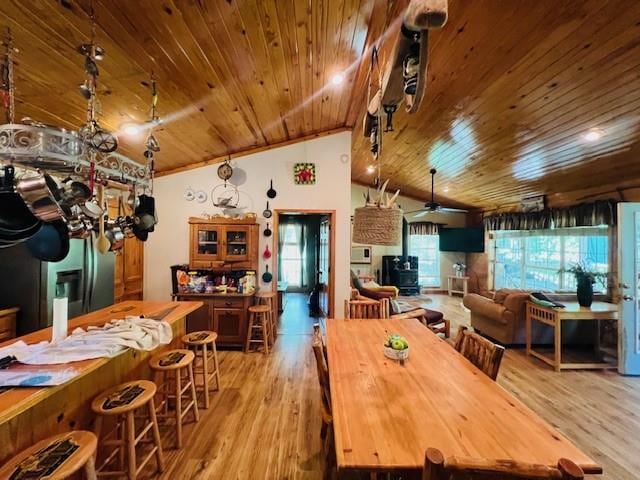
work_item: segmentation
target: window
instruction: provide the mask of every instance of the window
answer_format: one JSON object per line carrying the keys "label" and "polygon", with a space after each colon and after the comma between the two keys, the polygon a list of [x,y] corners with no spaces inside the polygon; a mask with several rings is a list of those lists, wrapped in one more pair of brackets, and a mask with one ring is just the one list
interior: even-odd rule
{"label": "window", "polygon": [[[560,269],[567,269],[578,263],[584,264],[588,268],[604,273],[608,272],[608,233],[606,228],[598,227],[557,229],[541,231],[494,231],[493,268],[494,288],[516,288],[530,290],[563,291],[575,291],[576,285],[574,275],[569,273],[560,273]],[[607,286],[597,282],[594,286],[594,291],[605,292]]]}
{"label": "window", "polygon": [[420,286],[433,287],[440,287],[440,267],[439,240],[437,235],[411,235],[409,238],[409,256],[418,256],[418,268],[419,282]]}
{"label": "window", "polygon": [[302,287],[302,270],[303,258],[301,246],[301,225],[289,224],[285,227],[284,236],[284,240],[282,246],[280,260],[281,265],[282,279],[288,283],[291,287]]}

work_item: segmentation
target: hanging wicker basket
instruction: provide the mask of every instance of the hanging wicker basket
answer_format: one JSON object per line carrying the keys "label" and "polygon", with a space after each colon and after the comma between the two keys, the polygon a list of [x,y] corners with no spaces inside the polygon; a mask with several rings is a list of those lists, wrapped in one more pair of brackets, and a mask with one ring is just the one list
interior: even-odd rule
{"label": "hanging wicker basket", "polygon": [[375,206],[360,207],[355,209],[353,231],[353,242],[368,245],[372,245],[395,246],[401,244],[401,238],[403,211],[399,208],[382,208]]}

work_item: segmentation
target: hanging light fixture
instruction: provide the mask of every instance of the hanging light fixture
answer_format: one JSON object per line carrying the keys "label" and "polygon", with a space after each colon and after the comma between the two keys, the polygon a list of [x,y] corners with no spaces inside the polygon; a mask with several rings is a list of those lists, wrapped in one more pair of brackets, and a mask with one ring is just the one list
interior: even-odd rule
{"label": "hanging light fixture", "polygon": [[353,221],[353,235],[352,242],[370,245],[393,246],[400,244],[401,240],[403,212],[395,202],[399,194],[399,190],[390,198],[385,192],[389,179],[382,184],[381,170],[382,160],[382,104],[382,72],[379,66],[377,51],[374,47],[372,54],[370,73],[369,91],[370,93],[375,69],[378,73],[377,78],[378,82],[376,95],[379,95],[375,119],[371,122],[374,126],[369,133],[372,146],[371,152],[376,163],[377,173],[373,183],[376,188],[376,197],[372,200],[368,191],[365,200],[365,205],[355,209]]}

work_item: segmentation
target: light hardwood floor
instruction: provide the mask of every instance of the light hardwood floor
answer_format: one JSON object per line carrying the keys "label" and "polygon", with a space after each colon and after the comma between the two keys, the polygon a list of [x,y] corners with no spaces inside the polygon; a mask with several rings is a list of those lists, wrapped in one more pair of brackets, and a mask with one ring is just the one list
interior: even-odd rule
{"label": "light hardwood floor", "polygon": [[[201,411],[201,420],[197,425],[189,424],[185,430],[185,447],[180,451],[166,449],[167,467],[162,479],[241,479],[264,480],[322,479],[319,390],[311,349],[311,329],[315,320],[307,317],[304,296],[289,295],[287,308],[281,322],[281,332],[273,352],[268,357],[258,353],[245,354],[237,351],[220,352],[222,391],[213,394],[210,409]],[[640,457],[637,453],[640,432],[640,379],[623,377],[611,372],[556,372],[525,355],[522,349],[508,349],[497,381],[565,434],[588,454],[601,463],[606,475],[591,477],[615,480],[631,480],[640,478]],[[443,311],[452,322],[452,333],[460,323],[468,323],[468,314],[462,309],[460,296],[431,295],[430,308]],[[173,440],[167,437],[167,446]]]}

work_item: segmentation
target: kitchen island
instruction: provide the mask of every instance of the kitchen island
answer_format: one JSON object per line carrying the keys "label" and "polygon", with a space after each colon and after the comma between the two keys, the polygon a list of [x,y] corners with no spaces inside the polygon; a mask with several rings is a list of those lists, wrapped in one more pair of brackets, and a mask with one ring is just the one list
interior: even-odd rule
{"label": "kitchen island", "polygon": [[248,320],[248,307],[254,303],[254,293],[178,293],[175,299],[185,301],[199,301],[203,302],[203,307],[192,313],[187,320],[187,331],[212,330],[218,334],[217,341],[217,346],[244,346],[247,334]]}
{"label": "kitchen island", "polygon": [[[106,389],[130,379],[151,378],[148,366],[149,357],[161,351],[176,347],[186,330],[186,316],[202,306],[200,301],[175,302],[127,301],[69,320],[69,332],[78,327],[101,326],[113,319],[142,315],[148,318],[162,318],[172,326],[173,339],[170,345],[163,345],[150,352],[128,349],[112,358],[101,358],[65,364],[59,368],[75,368],[79,375],[59,386],[40,388],[10,388],[0,392],[0,462],[46,437],[56,433],[77,429],[91,430],[93,419],[90,404],[95,396]],[[51,327],[0,344],[0,348],[21,339],[28,344],[51,339]],[[35,368],[19,365],[11,368]]]}

